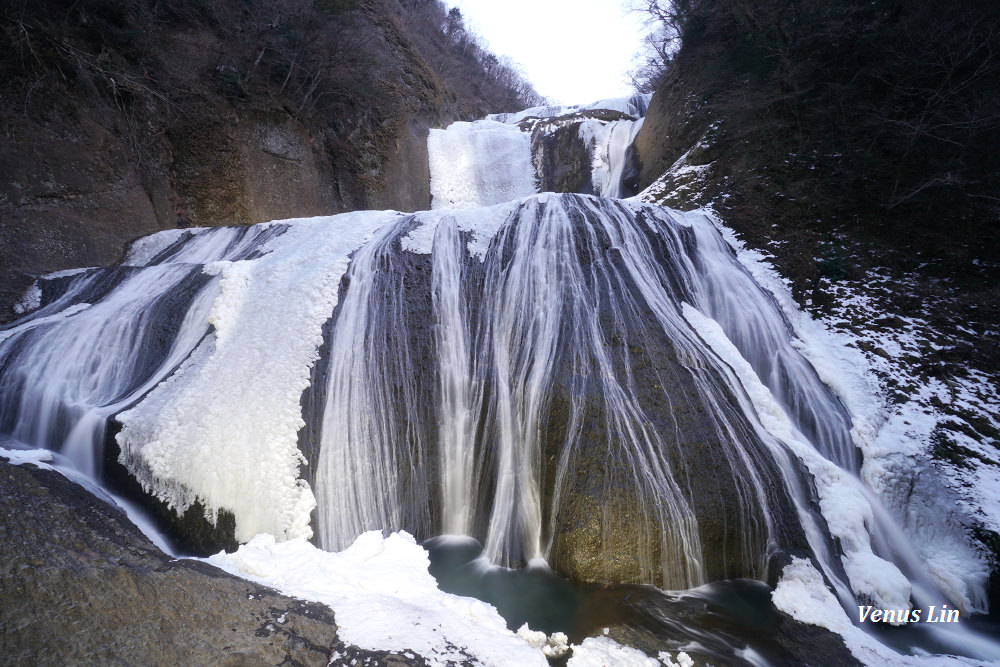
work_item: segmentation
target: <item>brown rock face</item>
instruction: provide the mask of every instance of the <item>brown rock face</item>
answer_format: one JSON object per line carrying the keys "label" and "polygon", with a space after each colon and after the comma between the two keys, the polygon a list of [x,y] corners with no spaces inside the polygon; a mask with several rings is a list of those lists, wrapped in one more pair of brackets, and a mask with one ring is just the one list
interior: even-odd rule
{"label": "brown rock face", "polygon": [[207,6],[142,0],[125,5],[100,1],[88,6],[42,3],[11,10],[10,21],[0,27],[0,51],[16,54],[0,63],[0,319],[0,323],[13,319],[12,306],[36,276],[63,269],[114,264],[129,241],[166,228],[243,224],[364,209],[424,210],[430,203],[426,142],[428,128],[484,114],[499,89],[475,61],[459,62],[431,9],[372,0],[305,3],[247,3],[226,0]]}

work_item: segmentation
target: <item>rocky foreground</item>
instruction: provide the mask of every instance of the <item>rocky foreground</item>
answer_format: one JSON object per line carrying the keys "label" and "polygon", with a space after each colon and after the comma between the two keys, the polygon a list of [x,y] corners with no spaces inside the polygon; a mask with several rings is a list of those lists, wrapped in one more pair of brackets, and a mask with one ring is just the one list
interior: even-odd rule
{"label": "rocky foreground", "polygon": [[[124,513],[56,472],[27,465],[12,465],[0,458],[0,493],[6,509],[0,517],[0,652],[5,666],[49,664],[236,665],[426,665],[428,661],[411,651],[397,652],[363,650],[340,639],[334,613],[324,605],[294,599],[196,560],[175,559],[163,553],[131,523]],[[714,618],[719,632],[783,663],[806,664],[818,652],[828,665],[857,665],[837,636],[775,612],[751,624],[753,629],[735,627],[718,608],[694,600],[673,602],[670,614],[700,624]],[[601,590],[594,591],[589,625],[607,624],[614,639],[652,656],[672,646],[669,640],[684,637],[683,622],[664,634],[655,619],[662,619],[667,598],[651,589]],[[611,600],[624,594],[626,598],[639,595],[623,618],[620,614],[621,600]],[[468,665],[476,662],[468,652],[455,648]],[[749,630],[755,638],[741,636]]]}
{"label": "rocky foreground", "polygon": [[346,646],[340,639],[333,612],[323,605],[300,601],[230,575],[199,561],[173,559],[154,546],[122,513],[55,472],[30,466],[14,466],[0,460],[0,495],[5,501],[0,520],[0,647],[4,665],[72,664],[215,665],[327,665],[332,655],[357,659],[359,664],[423,665],[422,659]]}

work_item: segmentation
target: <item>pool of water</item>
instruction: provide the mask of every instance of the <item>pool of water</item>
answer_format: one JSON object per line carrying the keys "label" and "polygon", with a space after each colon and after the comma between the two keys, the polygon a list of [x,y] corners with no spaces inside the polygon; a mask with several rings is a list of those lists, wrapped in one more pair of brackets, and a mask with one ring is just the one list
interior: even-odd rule
{"label": "pool of water", "polygon": [[[553,572],[542,561],[519,571],[491,565],[482,555],[482,546],[470,537],[440,536],[423,542],[430,555],[430,571],[443,591],[474,597],[494,605],[513,631],[527,623],[532,630],[566,633],[571,643],[581,643],[586,637],[604,635],[655,656],[661,651],[686,651],[700,663],[766,665],[807,664],[857,665],[840,637],[824,629],[802,623],[778,611],[771,602],[772,588],[762,582],[742,579],[723,581],[685,591],[664,591],[651,586],[575,584]],[[869,624],[867,628],[883,643],[902,653],[914,655],[976,653],[974,641],[963,650],[954,637],[941,636],[940,629],[922,623],[899,627]],[[973,632],[983,639],[1000,636],[1000,626],[991,618],[967,617],[960,629],[971,637]]]}

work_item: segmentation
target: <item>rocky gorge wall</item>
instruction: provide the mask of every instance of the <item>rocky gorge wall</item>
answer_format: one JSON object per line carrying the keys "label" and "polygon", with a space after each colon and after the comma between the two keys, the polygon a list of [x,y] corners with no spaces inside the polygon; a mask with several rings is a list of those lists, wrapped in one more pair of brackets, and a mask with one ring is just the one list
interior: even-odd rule
{"label": "rocky gorge wall", "polygon": [[[38,274],[84,266],[107,266],[119,260],[125,245],[138,237],[167,228],[243,224],[369,208],[428,209],[427,128],[482,114],[496,87],[474,63],[456,61],[432,13],[437,4],[366,0],[354,2],[212,3],[211,7],[181,2],[119,4],[50,2],[13,11],[0,32],[0,48],[11,55],[2,62],[0,181],[0,323],[14,318],[12,307]],[[478,97],[457,85],[463,78],[476,78]]]}

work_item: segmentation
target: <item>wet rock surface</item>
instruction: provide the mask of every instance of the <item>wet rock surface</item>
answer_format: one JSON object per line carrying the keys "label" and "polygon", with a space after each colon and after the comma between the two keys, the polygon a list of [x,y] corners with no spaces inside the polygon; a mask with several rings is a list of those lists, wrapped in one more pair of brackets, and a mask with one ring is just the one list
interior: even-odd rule
{"label": "wet rock surface", "polygon": [[591,181],[592,157],[579,134],[581,121],[560,127],[551,133],[535,132],[532,137],[532,151],[539,177],[539,189],[543,192],[563,192],[593,194],[593,187]]}
{"label": "wet rock surface", "polygon": [[215,665],[327,665],[335,650],[359,660],[359,664],[422,665],[423,658],[360,649],[339,640],[333,611],[323,605],[292,599],[197,561],[176,560],[161,552],[119,511],[57,473],[29,465],[13,466],[0,460],[0,492],[6,508],[0,520],[0,650],[5,665],[72,664]]}

